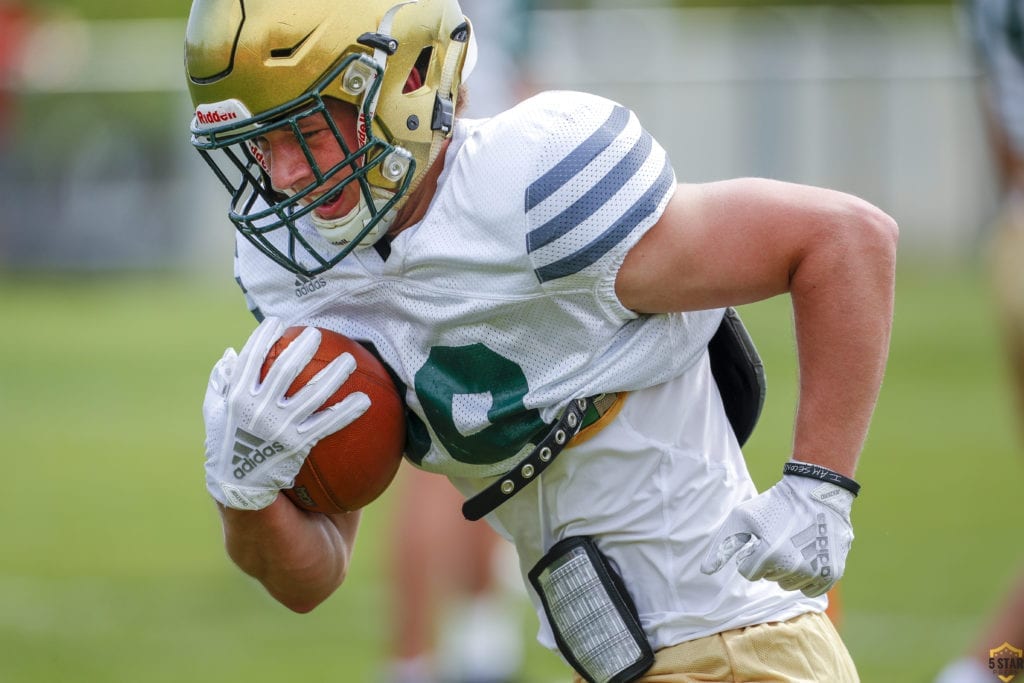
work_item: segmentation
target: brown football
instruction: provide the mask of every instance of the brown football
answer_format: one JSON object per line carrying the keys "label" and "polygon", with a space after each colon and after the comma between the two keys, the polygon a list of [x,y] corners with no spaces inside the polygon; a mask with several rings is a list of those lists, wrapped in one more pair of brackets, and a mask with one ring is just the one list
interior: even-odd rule
{"label": "brown football", "polygon": [[[321,328],[321,342],[316,354],[288,389],[286,396],[293,395],[333,359],[347,351],[355,358],[356,368],[340,389],[325,401],[321,409],[339,402],[352,392],[364,392],[372,402],[367,412],[342,429],[321,439],[313,448],[296,478],[294,487],[283,492],[297,505],[307,510],[326,513],[349,512],[363,507],[381,495],[394,478],[402,459],[405,440],[404,404],[390,375],[378,358],[359,343],[341,334]],[[261,370],[261,381],[279,354],[306,328],[298,326],[288,328],[268,353]]]}

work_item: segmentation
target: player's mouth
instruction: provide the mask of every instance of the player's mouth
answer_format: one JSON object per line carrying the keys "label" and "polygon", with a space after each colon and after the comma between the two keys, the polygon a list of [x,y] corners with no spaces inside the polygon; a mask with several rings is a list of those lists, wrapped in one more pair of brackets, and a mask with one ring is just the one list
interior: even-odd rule
{"label": "player's mouth", "polygon": [[346,206],[347,202],[345,200],[346,195],[345,188],[340,188],[330,196],[314,210],[314,214],[320,218],[328,220],[344,216],[351,208],[351,206]]}

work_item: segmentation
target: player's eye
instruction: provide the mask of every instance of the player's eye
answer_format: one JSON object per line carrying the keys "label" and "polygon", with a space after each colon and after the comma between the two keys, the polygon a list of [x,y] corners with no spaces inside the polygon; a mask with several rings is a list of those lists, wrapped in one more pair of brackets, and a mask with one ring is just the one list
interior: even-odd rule
{"label": "player's eye", "polygon": [[300,132],[307,138],[311,138],[317,136],[321,136],[322,134],[330,132],[330,129],[325,126],[318,126],[316,127],[311,127],[307,129],[304,129]]}

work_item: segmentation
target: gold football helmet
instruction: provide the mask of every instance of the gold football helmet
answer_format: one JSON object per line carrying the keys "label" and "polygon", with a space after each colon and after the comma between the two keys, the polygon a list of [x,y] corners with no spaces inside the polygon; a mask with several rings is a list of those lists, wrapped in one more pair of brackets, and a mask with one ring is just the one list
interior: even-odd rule
{"label": "gold football helmet", "polygon": [[[386,232],[404,198],[433,161],[453,127],[454,111],[470,45],[470,27],[456,0],[194,0],[186,30],[185,69],[195,111],[191,126],[192,142],[231,194],[229,217],[241,233],[266,255],[289,270],[309,276],[325,272],[358,246],[372,245]],[[308,186],[283,193],[272,188],[262,140],[270,131],[284,130],[297,137],[315,178]],[[339,143],[344,159],[330,168],[319,168],[303,135],[310,117],[321,117]],[[358,183],[360,202],[347,216],[326,221],[314,209],[337,198],[350,183]],[[358,144],[350,146],[326,106],[331,98],[356,107],[356,131],[343,131]]]}

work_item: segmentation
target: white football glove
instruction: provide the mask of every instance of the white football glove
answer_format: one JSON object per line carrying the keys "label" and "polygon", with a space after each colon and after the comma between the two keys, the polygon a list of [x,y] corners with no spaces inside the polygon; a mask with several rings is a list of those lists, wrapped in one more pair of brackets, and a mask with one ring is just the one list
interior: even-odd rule
{"label": "white football glove", "polygon": [[341,401],[318,413],[317,409],[342,386],[356,366],[351,354],[346,353],[333,360],[289,399],[284,396],[291,384],[316,353],[322,335],[314,328],[307,328],[278,356],[261,383],[259,376],[265,357],[285,329],[279,318],[267,318],[257,327],[239,354],[230,347],[213,368],[204,399],[203,412],[206,429],[205,464],[207,490],[221,504],[235,509],[254,510],[265,508],[273,502],[281,489],[291,487],[309,452],[320,439],[345,427],[366,412],[371,401],[365,393],[353,392]]}
{"label": "white football glove", "polygon": [[706,574],[716,573],[735,555],[739,573],[750,581],[765,579],[777,582],[784,590],[800,590],[809,597],[823,595],[843,575],[847,555],[854,537],[849,515],[855,494],[828,481],[786,474],[780,482],[760,495],[739,505],[731,512],[717,532],[701,565],[701,571]]}

